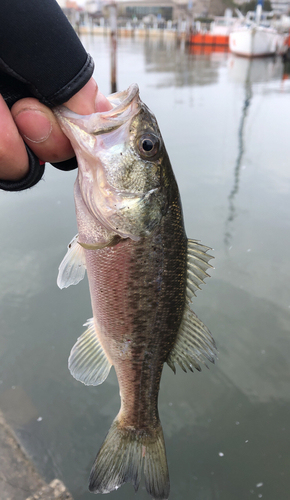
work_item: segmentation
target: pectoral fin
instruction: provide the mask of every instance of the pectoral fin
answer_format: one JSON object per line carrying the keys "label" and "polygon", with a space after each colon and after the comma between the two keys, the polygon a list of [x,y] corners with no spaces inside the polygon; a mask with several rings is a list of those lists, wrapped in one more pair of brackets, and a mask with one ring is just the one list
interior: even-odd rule
{"label": "pectoral fin", "polygon": [[71,373],[75,379],[87,385],[93,385],[95,386],[101,384],[107,377],[112,366],[105,353],[99,341],[96,330],[93,317],[87,321],[84,326],[88,326],[87,330],[81,335],[72,349],[68,361],[68,366]]}
{"label": "pectoral fin", "polygon": [[78,243],[78,233],[71,241],[68,246],[68,250],[65,256],[60,265],[57,280],[57,284],[60,289],[66,288],[71,285],[75,285],[79,283],[84,277],[86,268],[85,256],[84,251]]}
{"label": "pectoral fin", "polygon": [[204,358],[208,359],[210,362],[214,363],[217,352],[215,342],[208,328],[204,325],[190,308],[188,305],[186,305],[182,320],[175,344],[167,359],[167,362],[175,374],[176,370],[174,363],[178,363],[185,373],[188,369],[192,372],[194,367],[199,371],[201,371],[201,363],[207,366]]}

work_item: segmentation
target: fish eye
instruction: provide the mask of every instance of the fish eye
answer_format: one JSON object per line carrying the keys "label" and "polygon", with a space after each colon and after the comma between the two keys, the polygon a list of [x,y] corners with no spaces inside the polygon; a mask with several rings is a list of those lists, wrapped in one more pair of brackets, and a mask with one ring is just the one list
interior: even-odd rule
{"label": "fish eye", "polygon": [[146,134],[142,136],[141,136],[138,142],[138,147],[141,157],[145,159],[154,157],[158,152],[159,150],[160,142],[158,138],[153,134]]}
{"label": "fish eye", "polygon": [[142,142],[142,147],[144,151],[148,152],[152,151],[152,150],[154,146],[154,145],[151,139],[144,139]]}

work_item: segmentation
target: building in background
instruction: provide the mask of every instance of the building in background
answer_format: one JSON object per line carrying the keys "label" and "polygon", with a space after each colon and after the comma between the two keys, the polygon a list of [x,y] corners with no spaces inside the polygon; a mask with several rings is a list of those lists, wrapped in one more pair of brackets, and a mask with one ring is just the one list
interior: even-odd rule
{"label": "building in background", "polygon": [[[108,10],[108,6],[113,3],[117,5],[118,16],[129,19],[136,19],[140,20],[149,16],[167,21],[170,20],[176,20],[190,16],[193,18],[207,18],[217,16],[223,16],[227,8],[229,8],[229,0],[134,0],[57,0],[59,4],[66,14],[73,11],[83,12],[87,13],[94,18],[105,17]],[[272,0],[271,4],[275,13],[280,14],[289,14],[290,10],[290,0]],[[233,11],[235,5],[238,7],[243,3],[247,2],[247,0],[235,0],[231,6]]]}
{"label": "building in background", "polygon": [[174,18],[174,2],[171,0],[158,0],[160,1],[152,0],[147,1],[137,0],[118,0],[117,4],[118,6],[118,11],[121,16],[126,17],[130,19],[137,18],[139,21],[145,17],[152,17],[161,18],[165,20],[170,20]]}
{"label": "building in background", "polygon": [[276,12],[282,14],[288,14],[289,16],[290,10],[290,0],[271,0],[272,9]]}

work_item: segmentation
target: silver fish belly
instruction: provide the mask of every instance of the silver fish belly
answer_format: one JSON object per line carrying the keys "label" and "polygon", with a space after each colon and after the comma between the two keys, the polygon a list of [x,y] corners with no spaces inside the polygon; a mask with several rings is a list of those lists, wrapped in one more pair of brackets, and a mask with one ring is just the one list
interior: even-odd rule
{"label": "silver fish belly", "polygon": [[75,199],[78,233],[68,246],[68,251],[59,268],[58,284],[61,289],[79,282],[87,270],[93,313],[93,318],[86,323],[87,329],[77,341],[70,354],[69,369],[75,378],[87,385],[98,385],[106,379],[113,364],[120,388],[121,407],[96,458],[91,472],[89,490],[95,493],[107,493],[130,481],[137,491],[144,470],[146,490],[155,499],[167,499],[169,495],[169,478],[163,434],[157,407],[161,374],[165,361],[175,371],[175,363],[185,371],[200,370],[207,360],[214,362],[216,354],[215,343],[209,331],[190,309],[191,298],[207,276],[211,256],[207,253],[209,249],[195,240],[187,239],[184,228],[179,191],[155,117],[140,99],[137,85],[132,85],[128,90],[109,96],[113,110],[88,116],[77,115],[63,107],[56,108],[55,114],[63,130],[71,141],[76,153],[79,169],[75,187]]}

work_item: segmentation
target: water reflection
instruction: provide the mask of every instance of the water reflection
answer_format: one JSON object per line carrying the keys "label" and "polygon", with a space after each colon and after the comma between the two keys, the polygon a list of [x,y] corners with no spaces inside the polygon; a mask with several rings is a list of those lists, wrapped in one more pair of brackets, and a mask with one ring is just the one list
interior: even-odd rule
{"label": "water reflection", "polygon": [[282,80],[282,73],[283,67],[281,58],[263,58],[251,59],[230,55],[228,62],[228,71],[230,80],[238,83],[242,83],[244,87],[244,100],[238,130],[238,151],[237,158],[235,163],[233,185],[228,198],[229,203],[227,221],[226,219],[224,241],[227,250],[232,244],[233,222],[237,215],[237,211],[235,205],[235,199],[239,190],[242,162],[245,151],[245,136],[246,120],[248,115],[251,102],[253,95],[253,84],[261,82],[267,82],[273,80]]}
{"label": "water reflection", "polygon": [[144,51],[146,68],[146,72],[161,73],[167,74],[157,86],[164,87],[203,86],[216,83],[219,77],[219,67],[221,62],[226,60],[227,55],[223,53],[219,54],[210,53],[206,54],[198,54],[192,53],[191,49],[183,44],[179,44],[174,40],[167,40],[163,38],[156,39],[147,38],[144,44]]}
{"label": "water reflection", "polygon": [[229,202],[228,217],[226,223],[224,242],[227,249],[231,245],[232,235],[232,224],[236,216],[236,212],[235,205],[234,201],[239,189],[240,174],[242,161],[245,149],[244,138],[244,132],[246,119],[250,105],[252,97],[252,81],[251,77],[252,71],[251,71],[255,62],[254,60],[246,60],[247,66],[245,77],[245,82],[244,86],[245,90],[245,95],[244,100],[238,132],[238,154],[234,170],[234,181],[233,186],[228,198]]}
{"label": "water reflection", "polygon": [[235,56],[230,53],[228,60],[228,72],[230,81],[238,83],[244,83],[248,80],[252,84],[260,82],[266,83],[272,80],[281,80],[283,73],[283,64],[281,58],[260,58],[252,59]]}

